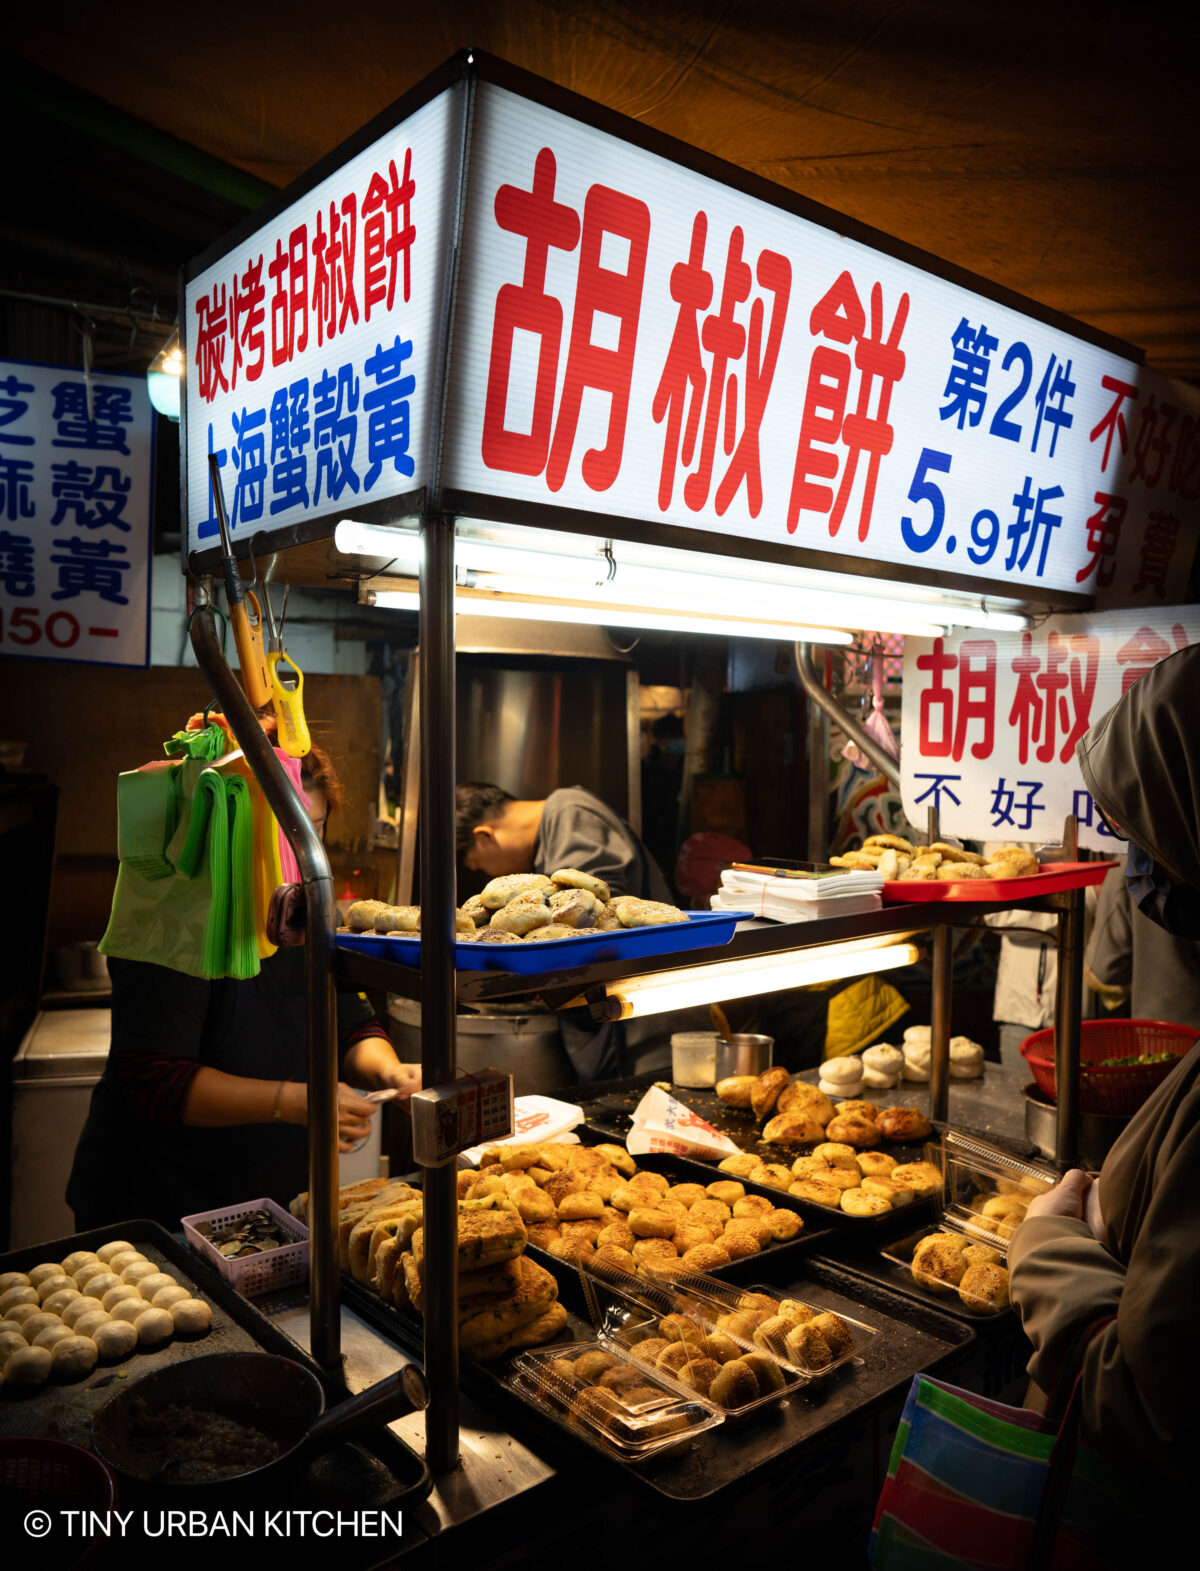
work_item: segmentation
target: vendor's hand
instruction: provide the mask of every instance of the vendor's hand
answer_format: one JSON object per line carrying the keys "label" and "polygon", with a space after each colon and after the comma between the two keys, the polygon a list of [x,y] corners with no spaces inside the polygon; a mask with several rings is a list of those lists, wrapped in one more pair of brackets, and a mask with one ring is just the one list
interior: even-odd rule
{"label": "vendor's hand", "polygon": [[371,1128],[370,1121],[377,1111],[377,1106],[367,1101],[361,1094],[345,1083],[339,1081],[337,1089],[337,1112],[339,1151],[346,1152],[352,1150],[356,1144],[369,1136]]}
{"label": "vendor's hand", "polygon": [[421,1068],[420,1064],[397,1063],[394,1068],[380,1074],[380,1089],[395,1089],[398,1094],[397,1100],[407,1102],[413,1093],[421,1088]]}
{"label": "vendor's hand", "polygon": [[1036,1216],[1060,1216],[1083,1220],[1085,1206],[1090,1189],[1094,1186],[1093,1177],[1079,1169],[1073,1169],[1067,1172],[1055,1188],[1031,1201],[1027,1209],[1026,1219]]}

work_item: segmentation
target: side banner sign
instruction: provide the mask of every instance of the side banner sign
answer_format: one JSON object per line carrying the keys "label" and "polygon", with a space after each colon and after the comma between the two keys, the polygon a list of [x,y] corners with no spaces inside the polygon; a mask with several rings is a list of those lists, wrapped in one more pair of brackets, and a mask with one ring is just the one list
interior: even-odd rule
{"label": "side banner sign", "polygon": [[923,824],[929,805],[938,807],[943,832],[976,840],[1053,841],[1059,837],[1066,814],[1076,814],[1081,846],[1110,852],[1119,848],[1097,813],[1074,758],[1076,743],[1148,669],[1164,657],[1200,640],[1200,606],[1051,617],[1033,631],[985,636],[967,632],[934,640],[905,640],[901,743],[902,801],[910,823]]}
{"label": "side banner sign", "polygon": [[0,361],[0,654],[30,658],[132,666],[148,665],[153,502],[154,416],[144,378],[14,361]]}

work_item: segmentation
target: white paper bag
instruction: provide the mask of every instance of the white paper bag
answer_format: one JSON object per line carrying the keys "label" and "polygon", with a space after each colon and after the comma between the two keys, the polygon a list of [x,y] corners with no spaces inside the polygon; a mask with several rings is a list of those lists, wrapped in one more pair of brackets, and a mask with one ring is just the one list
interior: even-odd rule
{"label": "white paper bag", "polygon": [[483,1152],[494,1145],[517,1145],[554,1142],[577,1143],[579,1138],[568,1133],[585,1120],[581,1106],[538,1095],[529,1095],[514,1099],[514,1133],[506,1138],[470,1148],[461,1154],[460,1164],[478,1165]]}
{"label": "white paper bag", "polygon": [[658,1087],[652,1087],[641,1100],[633,1115],[633,1127],[625,1143],[631,1156],[662,1152],[700,1160],[714,1160],[739,1153],[739,1148],[696,1113]]}

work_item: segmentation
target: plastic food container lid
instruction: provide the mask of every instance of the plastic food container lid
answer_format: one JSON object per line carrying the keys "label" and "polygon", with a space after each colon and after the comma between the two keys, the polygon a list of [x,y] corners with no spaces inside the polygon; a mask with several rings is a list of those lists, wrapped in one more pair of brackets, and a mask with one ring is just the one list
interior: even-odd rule
{"label": "plastic food container lid", "polygon": [[633,1464],[687,1443],[723,1422],[723,1413],[692,1391],[634,1361],[623,1349],[597,1341],[558,1345],[518,1355],[513,1364],[513,1385],[538,1405],[577,1428],[581,1436],[615,1460]]}

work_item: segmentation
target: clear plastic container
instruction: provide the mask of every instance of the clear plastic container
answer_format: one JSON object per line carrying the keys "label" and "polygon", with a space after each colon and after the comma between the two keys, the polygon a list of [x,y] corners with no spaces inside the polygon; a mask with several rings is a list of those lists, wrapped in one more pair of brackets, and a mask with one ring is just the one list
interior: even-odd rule
{"label": "clear plastic container", "polygon": [[513,1362],[513,1385],[536,1405],[576,1428],[580,1436],[615,1461],[634,1463],[686,1448],[697,1436],[719,1426],[725,1417],[718,1408],[681,1384],[636,1362],[625,1350],[603,1339],[552,1346],[519,1355]]}
{"label": "clear plastic container", "polygon": [[[940,1143],[928,1145],[925,1156],[943,1171],[943,1204],[937,1223],[888,1244],[881,1251],[883,1258],[911,1273],[914,1281],[934,1302],[953,1296],[969,1311],[988,1317],[1009,1308],[1007,1261],[1008,1244],[1019,1226],[1029,1202],[1058,1182],[1056,1173],[1017,1158],[988,1143],[957,1132],[948,1132]],[[935,1237],[946,1241],[936,1248],[924,1242]]]}
{"label": "clear plastic container", "polygon": [[[873,1327],[844,1315],[821,1310],[769,1287],[744,1287],[701,1274],[656,1274],[650,1261],[649,1274],[658,1279],[631,1289],[605,1279],[606,1288],[618,1303],[624,1294],[624,1314],[608,1311],[604,1333],[639,1357],[638,1344],[668,1338],[669,1342],[689,1337],[688,1322],[695,1325],[701,1358],[724,1354],[717,1362],[732,1362],[736,1357],[765,1356],[784,1374],[784,1387],[728,1404],[726,1411],[733,1418],[782,1399],[795,1384],[822,1379],[860,1358],[876,1333]],[[685,1378],[690,1359],[680,1366],[680,1380]],[[809,1326],[820,1332],[820,1343],[812,1337]],[[655,1366],[664,1348],[655,1348]]]}
{"label": "clear plastic container", "polygon": [[672,1062],[672,1081],[675,1085],[692,1088],[713,1087],[716,1080],[717,1044],[720,1038],[717,1032],[686,1032],[673,1034],[671,1038]]}

